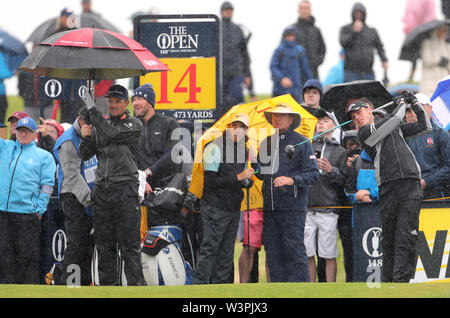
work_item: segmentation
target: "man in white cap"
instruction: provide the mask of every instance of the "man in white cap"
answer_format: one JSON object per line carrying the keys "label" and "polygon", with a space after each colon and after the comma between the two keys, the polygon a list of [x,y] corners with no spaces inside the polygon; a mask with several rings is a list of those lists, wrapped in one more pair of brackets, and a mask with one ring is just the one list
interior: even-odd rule
{"label": "man in white cap", "polygon": [[333,138],[333,130],[329,130],[338,126],[339,124],[334,114],[321,109],[316,111],[315,115],[318,119],[316,126],[316,134],[325,133],[319,138],[314,139],[313,146],[317,158],[320,175],[319,182],[312,187],[308,197],[308,210],[306,218],[305,231],[305,243],[308,257],[309,271],[312,283],[316,281],[316,272],[315,256],[324,258],[326,263],[326,282],[335,282],[337,268],[336,259],[338,255],[337,236],[337,229],[339,213],[339,209],[325,208],[323,207],[336,206],[340,205],[343,193],[341,191],[345,184],[347,153],[337,140]]}
{"label": "man in white cap", "polygon": [[39,284],[40,246],[40,222],[42,215],[46,212],[48,203],[54,188],[56,165],[53,157],[49,152],[37,147],[35,140],[37,136],[38,126],[32,118],[24,117],[18,121],[16,128],[17,132],[17,141],[0,139],[0,170],[2,174],[0,181],[0,254],[0,280],[9,284]]}
{"label": "man in white cap", "polygon": [[193,279],[193,284],[205,284],[232,283],[231,279],[233,271],[233,262],[235,241],[239,224],[241,203],[244,196],[242,188],[252,184],[244,184],[254,176],[254,170],[248,167],[248,150],[245,144],[249,123],[248,114],[238,113],[231,121],[223,135],[215,139],[204,147],[203,154],[204,182],[203,195],[200,205],[200,211],[203,223],[203,238]]}
{"label": "man in white cap", "polygon": [[[303,142],[308,139],[294,130],[301,125],[301,117],[299,113],[293,111],[290,105],[285,103],[279,103],[270,111],[265,112],[265,119],[276,129],[276,133],[268,137],[261,142],[257,159],[256,176],[264,181],[262,187],[264,216],[263,227],[263,236],[271,282],[309,282],[308,262],[304,242],[304,230],[306,215],[308,188],[318,181],[319,174],[317,166],[317,161],[310,142]],[[289,154],[285,151],[286,146],[298,145],[293,153]]]}

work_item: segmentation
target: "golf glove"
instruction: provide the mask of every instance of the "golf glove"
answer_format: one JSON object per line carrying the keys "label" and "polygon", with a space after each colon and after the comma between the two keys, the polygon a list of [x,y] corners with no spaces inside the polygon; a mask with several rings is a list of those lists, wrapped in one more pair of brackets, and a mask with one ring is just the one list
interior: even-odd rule
{"label": "golf glove", "polygon": [[89,110],[93,107],[95,106],[95,100],[91,92],[87,90],[86,91],[81,98],[82,100]]}
{"label": "golf glove", "polygon": [[402,94],[405,99],[405,100],[408,104],[412,104],[412,105],[418,102],[418,101],[413,92],[409,91],[407,91]]}
{"label": "golf glove", "polygon": [[403,95],[398,95],[400,96],[396,96],[394,99],[394,102],[397,106],[403,103],[406,103],[405,98]]}

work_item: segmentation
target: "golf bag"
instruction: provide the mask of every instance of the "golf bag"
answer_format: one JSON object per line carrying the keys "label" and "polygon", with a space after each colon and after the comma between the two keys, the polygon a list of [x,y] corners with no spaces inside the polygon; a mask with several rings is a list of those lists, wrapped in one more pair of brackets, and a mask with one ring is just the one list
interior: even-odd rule
{"label": "golf bag", "polygon": [[180,227],[172,225],[166,225],[162,226],[157,226],[153,227],[148,231],[142,246],[141,255],[144,277],[148,285],[190,285],[192,282],[192,268],[183,256],[182,245],[183,232]]}

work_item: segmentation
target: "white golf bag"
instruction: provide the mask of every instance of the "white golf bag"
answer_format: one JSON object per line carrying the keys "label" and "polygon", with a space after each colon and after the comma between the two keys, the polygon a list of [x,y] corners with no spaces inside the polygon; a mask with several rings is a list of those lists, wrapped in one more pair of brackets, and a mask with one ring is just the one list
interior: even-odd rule
{"label": "white golf bag", "polygon": [[190,265],[184,258],[182,250],[182,241],[183,233],[181,228],[173,225],[165,225],[161,226],[154,226],[148,231],[146,236],[142,245],[141,255],[144,277],[148,285],[190,285],[192,282],[192,269]]}

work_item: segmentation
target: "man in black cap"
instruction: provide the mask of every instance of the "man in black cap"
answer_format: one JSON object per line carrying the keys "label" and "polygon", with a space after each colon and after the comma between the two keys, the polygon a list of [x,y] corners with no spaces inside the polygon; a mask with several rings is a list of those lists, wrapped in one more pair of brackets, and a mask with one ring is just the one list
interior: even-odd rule
{"label": "man in black cap", "polygon": [[94,97],[89,93],[85,94],[84,101],[89,110],[87,114],[88,125],[83,125],[81,131],[83,139],[80,145],[80,155],[83,160],[88,160],[96,154],[98,164],[94,186],[92,192],[93,222],[98,255],[98,268],[100,285],[118,285],[117,254],[117,245],[125,262],[124,270],[128,285],[147,285],[143,276],[140,254],[140,229],[141,213],[139,205],[139,175],[137,165],[137,156],[139,152],[141,143],[142,124],[136,117],[131,117],[127,108],[129,101],[127,89],[120,85],[112,85],[107,94],[109,115],[106,119],[94,106]]}
{"label": "man in black cap", "polygon": [[[409,282],[415,272],[415,251],[419,227],[419,217],[422,198],[422,190],[420,185],[421,173],[419,166],[404,138],[410,137],[431,129],[431,125],[423,107],[410,92],[396,97],[395,102],[397,106],[395,110],[385,118],[380,120],[375,120],[372,109],[367,102],[358,101],[349,105],[347,112],[355,124],[362,147],[374,163],[379,191],[379,200],[380,218],[383,234],[382,244],[383,256],[383,281],[388,282]],[[414,123],[404,123],[407,102],[417,114],[418,122]]]}

